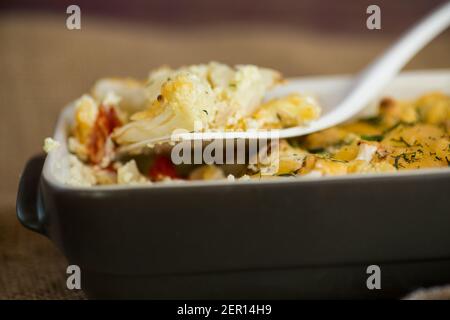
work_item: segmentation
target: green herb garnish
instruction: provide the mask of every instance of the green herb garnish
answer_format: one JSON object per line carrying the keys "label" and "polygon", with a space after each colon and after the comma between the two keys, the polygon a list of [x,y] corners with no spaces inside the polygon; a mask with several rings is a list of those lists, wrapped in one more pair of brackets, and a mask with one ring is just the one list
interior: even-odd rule
{"label": "green herb garnish", "polygon": [[362,121],[372,125],[379,125],[382,121],[382,117],[380,116],[374,116],[372,117],[368,117],[361,120]]}
{"label": "green herb garnish", "polygon": [[401,136],[399,139],[396,139],[392,138],[391,141],[398,143],[402,143],[406,145],[408,147],[414,146],[410,144]]}
{"label": "green herb garnish", "polygon": [[324,148],[311,148],[313,149],[308,149],[308,153],[309,152],[313,154],[322,153],[326,152],[326,149]]}
{"label": "green herb garnish", "polygon": [[368,141],[378,141],[378,142],[382,140],[385,137],[382,135],[361,135],[361,139]]}

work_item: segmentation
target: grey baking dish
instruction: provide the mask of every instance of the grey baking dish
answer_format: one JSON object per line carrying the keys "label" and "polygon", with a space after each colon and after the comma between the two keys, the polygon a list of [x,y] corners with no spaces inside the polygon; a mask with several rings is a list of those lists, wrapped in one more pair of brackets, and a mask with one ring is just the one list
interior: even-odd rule
{"label": "grey baking dish", "polygon": [[[63,154],[51,153],[48,157],[36,156],[28,162],[21,178],[17,201],[17,216],[25,226],[50,238],[72,264],[80,265],[82,273],[82,287],[90,298],[343,298],[399,297],[418,287],[450,283],[450,169],[424,170],[389,174],[320,178],[290,179],[265,181],[209,182],[141,187],[110,187],[76,188],[65,185],[56,178],[64,172]],[[427,83],[434,79],[434,86],[446,86],[450,73],[441,71],[402,75],[391,87],[398,92],[408,83]],[[381,290],[368,290],[366,286],[366,267],[373,264],[381,266]],[[67,122],[71,119],[69,109],[62,114],[55,135],[56,140],[64,142]],[[64,144],[58,152],[67,152]],[[345,79],[337,78],[333,80],[342,83]]]}

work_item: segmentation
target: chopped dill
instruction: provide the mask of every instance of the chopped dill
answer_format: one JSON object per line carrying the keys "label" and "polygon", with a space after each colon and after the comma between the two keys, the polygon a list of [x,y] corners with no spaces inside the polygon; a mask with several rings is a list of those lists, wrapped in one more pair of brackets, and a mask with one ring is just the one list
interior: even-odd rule
{"label": "chopped dill", "polygon": [[322,147],[318,148],[307,149],[309,150],[307,151],[313,154],[317,154],[324,153],[326,152],[326,149]]}
{"label": "chopped dill", "polygon": [[401,155],[399,156],[395,156],[394,159],[394,166],[397,170],[401,167],[402,167],[404,166],[400,164],[399,161],[401,159]]}
{"label": "chopped dill", "polygon": [[398,122],[394,125],[391,127],[384,130],[383,134],[389,133],[390,132],[403,125],[404,126],[412,126],[415,124],[413,123],[406,122],[402,121],[400,121]]}
{"label": "chopped dill", "polygon": [[407,163],[409,164],[415,162],[419,160],[416,156],[417,156],[417,152],[415,151],[413,152],[407,153],[403,153],[396,156],[392,156],[394,157],[394,167],[397,169],[401,168],[399,167],[404,167],[400,162],[400,160],[402,160]]}
{"label": "chopped dill", "polygon": [[279,122],[280,121],[281,123],[282,119],[279,113],[276,113],[276,116]]}
{"label": "chopped dill", "polygon": [[406,145],[408,147],[414,146],[412,145],[405,140],[401,135],[399,139],[393,139],[395,138],[389,139],[392,141],[398,143],[402,143]]}
{"label": "chopped dill", "polygon": [[362,121],[364,122],[375,126],[378,125],[382,122],[382,117],[380,116],[375,116],[371,117],[368,117],[361,120]]}
{"label": "chopped dill", "polygon": [[378,142],[382,140],[385,137],[382,135],[361,135],[361,139],[368,141],[378,141]]}

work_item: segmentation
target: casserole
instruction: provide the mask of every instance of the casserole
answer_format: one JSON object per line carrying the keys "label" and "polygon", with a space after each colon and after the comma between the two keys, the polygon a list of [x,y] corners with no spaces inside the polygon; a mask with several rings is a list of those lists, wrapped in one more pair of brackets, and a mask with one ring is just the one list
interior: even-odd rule
{"label": "casserole", "polygon": [[[396,297],[418,287],[450,282],[450,201],[447,194],[450,186],[450,170],[446,168],[348,176],[258,181],[197,181],[187,184],[162,184],[149,186],[94,186],[89,188],[63,185],[58,178],[67,174],[68,164],[61,160],[67,152],[67,147],[64,143],[45,159],[41,156],[31,159],[26,166],[20,182],[17,203],[18,218],[27,227],[49,237],[68,259],[69,263],[81,266],[82,289],[92,298],[317,298]],[[427,92],[437,90],[450,93],[450,70],[405,73],[399,76],[384,93],[400,99],[415,97]],[[345,87],[350,79],[346,77],[299,78],[305,90],[319,91],[322,86]],[[381,290],[368,290],[366,268],[374,263],[382,268]],[[67,127],[72,113],[70,107],[61,114],[55,133],[55,140],[66,141]]]}

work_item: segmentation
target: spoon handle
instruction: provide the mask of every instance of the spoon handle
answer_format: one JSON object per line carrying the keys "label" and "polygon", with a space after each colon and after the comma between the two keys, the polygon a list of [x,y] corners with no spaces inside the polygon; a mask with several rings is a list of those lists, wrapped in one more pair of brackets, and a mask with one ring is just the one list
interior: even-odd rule
{"label": "spoon handle", "polygon": [[356,78],[354,84],[349,93],[334,110],[318,121],[317,125],[323,129],[340,123],[347,120],[355,115],[380,93],[383,88],[387,85],[410,60],[414,55],[450,25],[450,0],[436,9],[425,17],[409,30],[393,45],[383,54],[361,72]]}

